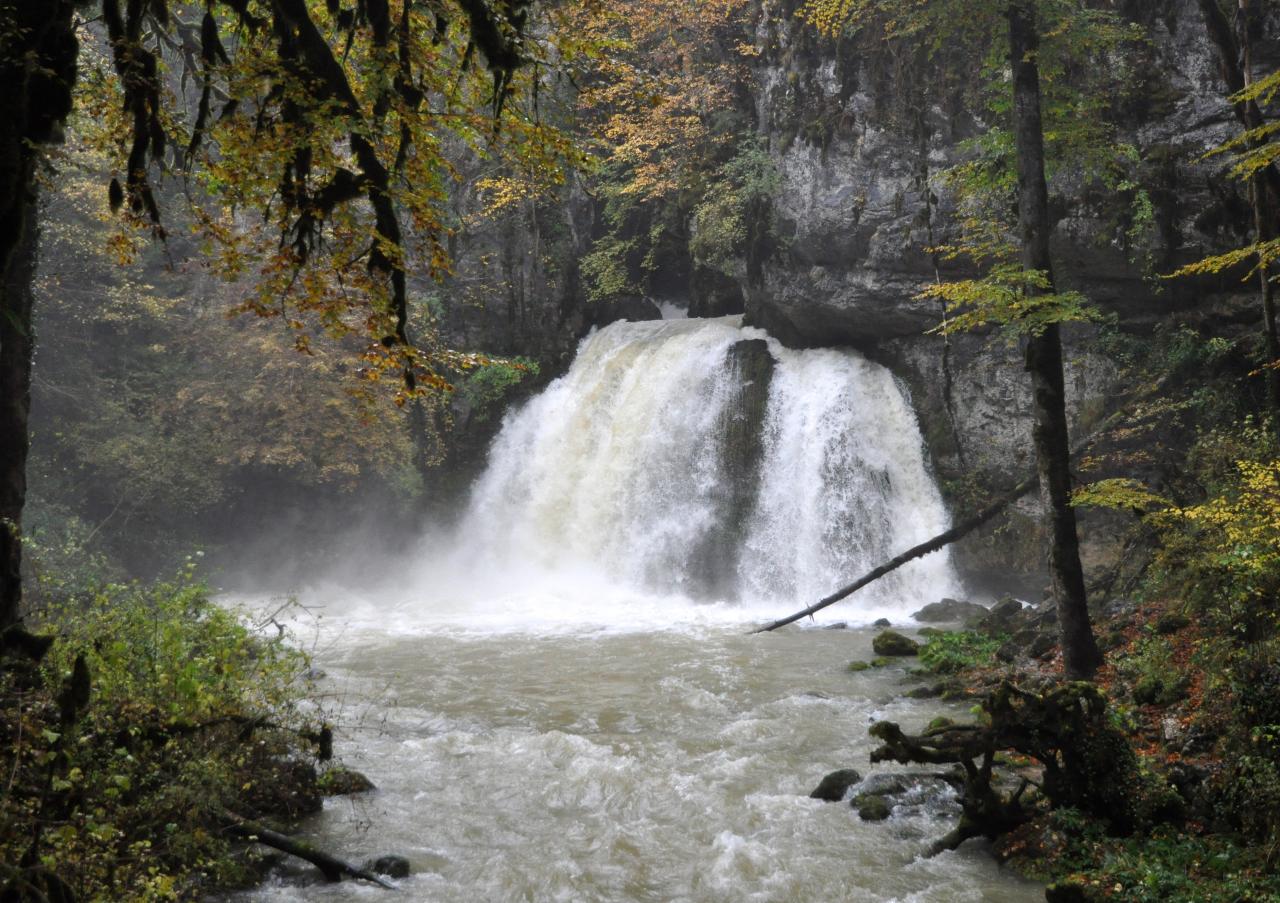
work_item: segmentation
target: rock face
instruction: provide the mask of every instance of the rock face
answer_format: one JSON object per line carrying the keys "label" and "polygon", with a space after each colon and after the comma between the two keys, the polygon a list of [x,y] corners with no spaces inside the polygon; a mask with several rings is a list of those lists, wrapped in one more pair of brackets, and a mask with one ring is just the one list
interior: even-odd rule
{"label": "rock face", "polygon": [[[920,104],[920,86],[882,54],[824,40],[796,14],[799,0],[760,0],[756,29],[755,79],[743,86],[755,108],[756,126],[782,181],[773,203],[773,231],[768,254],[723,273],[694,272],[682,299],[694,316],[739,313],[792,347],[852,346],[890,367],[909,388],[939,481],[957,509],[1017,483],[1032,470],[1029,387],[1019,349],[995,334],[931,335],[943,315],[936,303],[916,296],[939,276],[939,263],[928,249],[956,238],[956,201],[943,172],[964,158],[963,142],[988,130],[981,113],[955,97]],[[1247,204],[1241,187],[1200,156],[1236,128],[1196,0],[1123,0],[1114,6],[1151,36],[1143,69],[1152,74],[1129,103],[1119,139],[1134,146],[1153,207],[1151,227],[1136,239],[1126,231],[1117,192],[1071,193],[1080,186],[1056,186],[1054,256],[1061,287],[1081,290],[1125,331],[1145,332],[1177,312],[1230,301],[1243,288],[1234,280],[1194,283],[1150,279],[1211,251],[1244,244]],[[577,265],[597,234],[598,208],[585,187],[571,182],[558,202],[491,222],[461,242],[444,327],[451,344],[505,354],[529,354],[543,363],[542,381],[559,374],[585,330],[614,318],[654,315],[652,302],[630,298],[608,308],[593,308],[582,292]],[[993,589],[1037,597],[1045,585],[1038,500],[1029,496],[1005,518],[953,547],[961,572]],[[1100,423],[1119,387],[1116,367],[1097,346],[1094,326],[1066,329],[1068,405],[1073,437],[1088,434]],[[1091,577],[1103,573],[1120,561],[1114,518],[1085,513],[1081,522],[1082,558]],[[496,419],[480,427],[462,456],[480,459]],[[1270,39],[1257,42],[1257,59],[1270,65],[1278,50]],[[500,297],[472,298],[493,284],[506,286]],[[966,274],[944,261],[942,278]]]}
{"label": "rock face", "polygon": [[704,563],[700,589],[711,596],[724,597],[733,591],[745,537],[744,531],[752,512],[764,449],[763,432],[769,394],[775,363],[765,340],[753,339],[736,342],[729,350],[725,364],[733,374],[730,383],[738,388],[725,407],[720,427],[721,443],[721,471],[730,477],[719,484],[724,495],[716,502],[724,514],[715,521],[726,526],[722,531],[708,537],[705,548],[695,557]]}
{"label": "rock face", "polygon": [[[955,99],[918,108],[910,76],[870,54],[820,40],[795,14],[792,0],[764,0],[758,29],[757,116],[783,183],[775,202],[777,251],[758,265],[759,279],[743,286],[748,320],[794,346],[854,345],[892,368],[909,385],[943,489],[962,483],[983,493],[1010,487],[1031,471],[1030,396],[1019,349],[992,335],[927,336],[942,318],[936,303],[916,297],[939,274],[928,248],[954,239],[955,199],[940,176],[963,157],[962,142],[986,130],[980,114]],[[1116,4],[1151,35],[1148,68],[1161,74],[1144,87],[1119,137],[1136,147],[1154,208],[1154,224],[1136,244],[1117,229],[1115,198],[1054,196],[1054,257],[1060,285],[1082,291],[1125,330],[1145,331],[1171,314],[1238,287],[1150,280],[1139,261],[1164,274],[1212,249],[1244,243],[1241,188],[1198,158],[1236,128],[1196,0],[1155,0]],[[955,546],[960,567],[997,590],[1037,593],[1044,587],[1037,499],[1031,497],[1016,508],[1010,520]],[[1094,346],[1095,329],[1079,326],[1067,332],[1069,414],[1074,436],[1087,434],[1099,421],[1116,386],[1116,368]],[[1082,558],[1094,574],[1118,564],[1118,544],[1107,518],[1088,515],[1082,519]]]}

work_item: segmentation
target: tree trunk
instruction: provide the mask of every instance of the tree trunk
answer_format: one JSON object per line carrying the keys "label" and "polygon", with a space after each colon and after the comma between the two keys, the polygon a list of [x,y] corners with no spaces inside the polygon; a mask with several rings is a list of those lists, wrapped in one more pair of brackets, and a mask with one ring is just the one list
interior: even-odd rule
{"label": "tree trunk", "polygon": [[21,617],[21,524],[26,495],[26,464],[29,447],[28,425],[34,338],[32,323],[32,280],[35,270],[37,238],[37,204],[32,196],[26,201],[22,216],[24,221],[18,246],[10,256],[0,288],[0,450],[0,633],[18,623]]}
{"label": "tree trunk", "polygon": [[73,5],[84,0],[0,0],[0,126],[0,634],[21,621],[21,523],[26,494],[26,463],[29,446],[28,423],[33,346],[31,280],[34,274],[36,251],[36,204],[35,171],[38,145],[60,140],[62,123],[70,111],[78,47],[72,23]]}
{"label": "tree trunk", "polygon": [[[1027,341],[1025,363],[1032,380],[1034,417],[1033,434],[1042,499],[1050,517],[1049,565],[1058,609],[1061,646],[1068,677],[1090,679],[1103,660],[1092,633],[1088,612],[1083,570],[1080,562],[1075,512],[1071,505],[1070,450],[1066,415],[1062,347],[1059,327],[1054,323]],[[1038,36],[1034,0],[1013,0],[1009,6],[1010,50],[1014,96],[1014,132],[1017,154],[1019,226],[1024,268],[1041,272],[1049,279],[1049,292],[1054,291],[1049,244],[1050,222],[1045,168],[1038,65]]]}

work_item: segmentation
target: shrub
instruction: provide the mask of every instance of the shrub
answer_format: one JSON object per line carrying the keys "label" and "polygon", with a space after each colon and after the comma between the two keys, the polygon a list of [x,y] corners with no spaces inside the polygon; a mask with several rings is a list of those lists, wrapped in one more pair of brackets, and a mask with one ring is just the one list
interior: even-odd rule
{"label": "shrub", "polygon": [[995,660],[995,653],[1008,638],[1002,635],[992,636],[970,631],[933,635],[920,652],[920,659],[932,672],[948,674],[991,663]]}
{"label": "shrub", "polygon": [[185,898],[243,880],[247,871],[221,830],[226,811],[252,816],[296,815],[313,805],[307,788],[315,769],[305,760],[309,737],[322,735],[317,714],[303,714],[308,657],[287,642],[283,632],[268,640],[251,629],[238,613],[215,604],[188,566],[173,581],[150,586],[107,584],[91,594],[49,605],[35,627],[58,637],[41,666],[4,663],[0,681],[0,770],[14,778],[0,800],[0,861],[11,865],[0,873],[0,890],[18,878],[17,863],[58,875],[78,900],[164,900]]}

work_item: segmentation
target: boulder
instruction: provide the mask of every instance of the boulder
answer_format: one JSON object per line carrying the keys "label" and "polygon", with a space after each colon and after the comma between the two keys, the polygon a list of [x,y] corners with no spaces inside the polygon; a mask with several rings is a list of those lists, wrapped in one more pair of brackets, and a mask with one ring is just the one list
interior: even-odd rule
{"label": "boulder", "polygon": [[988,611],[985,607],[976,603],[949,598],[945,598],[938,602],[929,604],[912,614],[912,618],[917,621],[926,623],[955,622],[967,624],[987,616]]}
{"label": "boulder", "polygon": [[873,639],[873,650],[878,657],[895,656],[900,657],[918,655],[920,647],[918,643],[903,635],[891,630],[885,630]]}
{"label": "boulder", "polygon": [[886,618],[880,618],[873,622],[872,626],[876,628],[888,628],[892,626],[892,624],[890,620]]}
{"label": "boulder", "polygon": [[892,805],[881,795],[861,795],[853,800],[852,804],[857,810],[860,818],[865,821],[882,821],[888,819],[892,813]]}
{"label": "boulder", "polygon": [[841,769],[826,775],[815,789],[809,794],[810,798],[822,800],[828,802],[838,802],[842,800],[850,787],[863,781],[861,775],[855,769]]}
{"label": "boulder", "polygon": [[368,861],[363,865],[366,871],[398,879],[407,878],[411,872],[411,864],[407,858],[397,855],[384,855]]}
{"label": "boulder", "polygon": [[371,791],[377,788],[367,776],[357,771],[340,766],[331,768],[319,776],[318,785],[321,793],[326,796],[341,796]]}

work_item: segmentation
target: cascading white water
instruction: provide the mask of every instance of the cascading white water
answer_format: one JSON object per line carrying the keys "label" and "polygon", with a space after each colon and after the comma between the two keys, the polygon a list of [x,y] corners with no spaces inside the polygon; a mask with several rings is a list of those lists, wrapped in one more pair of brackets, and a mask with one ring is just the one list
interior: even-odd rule
{"label": "cascading white water", "polygon": [[[741,550],[730,585],[721,593],[776,608],[814,600],[947,526],[947,513],[925,463],[919,428],[903,392],[888,371],[849,351],[792,351],[732,318],[613,324],[585,338],[570,371],[506,420],[464,519],[460,535],[484,571],[538,568],[545,572],[591,573],[638,590],[698,597],[708,549],[727,534]],[[762,425],[757,485],[748,488],[744,525],[734,525],[725,500],[737,493],[726,460],[724,424],[734,415],[742,378],[729,359],[732,347],[746,339],[766,339],[775,365]],[[913,564],[862,592],[853,606],[860,617],[903,613],[958,590],[954,572],[945,551]]]}

